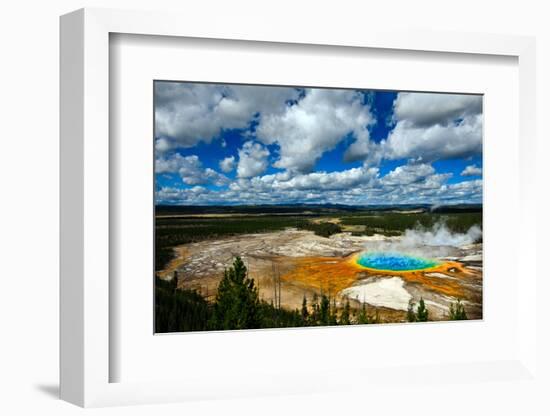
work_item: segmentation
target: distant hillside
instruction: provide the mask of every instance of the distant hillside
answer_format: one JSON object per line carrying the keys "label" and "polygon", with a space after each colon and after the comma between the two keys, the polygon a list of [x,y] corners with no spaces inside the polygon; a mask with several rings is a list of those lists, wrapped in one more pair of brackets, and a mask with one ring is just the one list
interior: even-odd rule
{"label": "distant hillside", "polygon": [[476,204],[444,205],[435,207],[427,204],[378,205],[362,206],[355,206],[332,204],[287,204],[283,205],[250,205],[228,206],[194,206],[172,205],[157,205],[155,209],[157,215],[186,215],[209,214],[302,214],[307,211],[313,214],[347,213],[371,211],[403,211],[420,210],[426,212],[443,213],[455,213],[482,212],[482,204]]}

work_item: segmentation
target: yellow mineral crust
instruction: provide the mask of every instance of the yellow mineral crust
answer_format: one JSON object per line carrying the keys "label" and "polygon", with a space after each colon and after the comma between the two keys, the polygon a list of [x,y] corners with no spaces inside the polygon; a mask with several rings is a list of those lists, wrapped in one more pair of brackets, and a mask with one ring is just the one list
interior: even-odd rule
{"label": "yellow mineral crust", "polygon": [[[370,269],[356,264],[356,254],[344,258],[334,257],[304,257],[295,259],[295,267],[290,271],[282,276],[283,281],[298,283],[306,287],[321,291],[328,294],[335,295],[344,289],[353,285],[357,280],[366,278],[370,275],[377,276],[399,276],[408,283],[419,284],[424,288],[453,298],[463,298],[465,294],[462,283],[462,279],[468,279],[472,277],[471,271],[466,270],[461,263],[448,261],[427,269],[410,271],[401,271]],[[447,275],[449,278],[436,277],[430,274]]]}

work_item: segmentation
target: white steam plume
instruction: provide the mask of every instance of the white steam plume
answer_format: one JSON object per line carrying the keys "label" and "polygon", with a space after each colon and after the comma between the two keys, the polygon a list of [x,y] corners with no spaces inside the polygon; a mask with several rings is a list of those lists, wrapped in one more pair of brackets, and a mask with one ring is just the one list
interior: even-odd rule
{"label": "white steam plume", "polygon": [[479,226],[477,225],[472,226],[466,233],[453,233],[446,225],[444,221],[439,221],[430,229],[422,229],[418,227],[414,229],[409,229],[405,231],[402,241],[405,245],[409,245],[414,246],[418,245],[435,246],[444,246],[459,247],[473,243],[482,236],[482,232]]}
{"label": "white steam plume", "polygon": [[398,252],[430,258],[454,256],[461,256],[461,247],[474,243],[482,237],[482,229],[477,225],[471,226],[466,233],[453,233],[447,226],[444,221],[440,221],[428,229],[418,226],[413,229],[406,230],[403,236],[381,241],[370,241],[365,244],[365,248],[369,251]]}

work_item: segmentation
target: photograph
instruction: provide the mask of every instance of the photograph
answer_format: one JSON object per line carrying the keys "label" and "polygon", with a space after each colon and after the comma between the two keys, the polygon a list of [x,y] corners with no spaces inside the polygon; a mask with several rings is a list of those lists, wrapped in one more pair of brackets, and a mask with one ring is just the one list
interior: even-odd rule
{"label": "photograph", "polygon": [[157,80],[153,81],[154,162],[154,333],[182,332],[460,321],[483,319],[483,95],[448,92],[425,92],[300,86],[256,85]]}

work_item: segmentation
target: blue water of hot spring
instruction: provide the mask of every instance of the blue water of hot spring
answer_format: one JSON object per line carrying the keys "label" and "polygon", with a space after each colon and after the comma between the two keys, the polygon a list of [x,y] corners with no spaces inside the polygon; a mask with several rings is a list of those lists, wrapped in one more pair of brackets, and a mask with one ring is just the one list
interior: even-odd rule
{"label": "blue water of hot spring", "polygon": [[440,265],[438,261],[410,255],[394,252],[381,253],[379,252],[363,252],[357,256],[356,263],[364,267],[372,269],[396,271],[408,271],[428,269]]}

